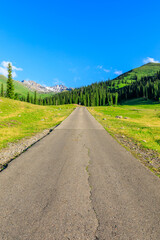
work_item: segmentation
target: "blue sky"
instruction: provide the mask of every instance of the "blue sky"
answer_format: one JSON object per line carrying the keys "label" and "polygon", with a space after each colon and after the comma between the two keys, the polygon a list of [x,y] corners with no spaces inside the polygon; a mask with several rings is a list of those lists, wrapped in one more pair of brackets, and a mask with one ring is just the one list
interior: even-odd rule
{"label": "blue sky", "polygon": [[100,0],[75,0],[29,1],[9,1],[1,1],[0,28],[0,73],[6,73],[6,62],[12,62],[14,70],[13,73],[15,79],[20,81],[25,79],[32,80],[44,85],[51,86],[58,83],[63,83],[69,87],[77,87],[90,84],[94,82],[116,77],[119,74],[141,65],[148,61],[160,61],[160,16],[159,12],[160,6],[160,1],[136,0],[132,1],[124,0],[114,0],[110,1]]}

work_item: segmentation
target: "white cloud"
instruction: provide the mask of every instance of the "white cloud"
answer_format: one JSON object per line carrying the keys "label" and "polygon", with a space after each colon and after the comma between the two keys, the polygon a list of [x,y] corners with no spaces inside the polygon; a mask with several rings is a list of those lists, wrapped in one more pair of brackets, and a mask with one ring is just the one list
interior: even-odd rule
{"label": "white cloud", "polygon": [[12,72],[12,76],[14,79],[17,75],[15,71]]}
{"label": "white cloud", "polygon": [[0,67],[0,74],[1,74],[7,77],[8,73],[7,69],[2,67]]}
{"label": "white cloud", "polygon": [[109,70],[104,68],[103,65],[98,65],[96,68],[105,72],[108,73],[111,71]]}
{"label": "white cloud", "polygon": [[18,68],[15,66],[13,66],[12,62],[4,61],[2,61],[0,65],[1,65],[0,68],[0,74],[1,74],[7,77],[8,75],[8,68],[7,70],[8,66],[9,62],[10,63],[12,67],[12,77],[15,78],[17,76],[16,71],[23,71],[23,69],[22,68]]}
{"label": "white cloud", "polygon": [[143,58],[143,63],[146,64],[151,62],[152,63],[159,63],[159,61],[154,59],[155,58],[148,57],[144,59]]}
{"label": "white cloud", "polygon": [[120,75],[124,72],[116,70],[114,73],[114,74],[119,75]]}
{"label": "white cloud", "polygon": [[103,69],[103,71],[107,73],[111,71],[107,69]]}

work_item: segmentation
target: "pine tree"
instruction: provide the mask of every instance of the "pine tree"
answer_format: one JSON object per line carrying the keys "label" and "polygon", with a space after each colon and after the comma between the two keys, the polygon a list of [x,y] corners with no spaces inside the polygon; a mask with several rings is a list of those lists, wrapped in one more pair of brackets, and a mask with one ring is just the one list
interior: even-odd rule
{"label": "pine tree", "polygon": [[37,102],[37,92],[35,90],[34,95],[34,104],[38,103]]}
{"label": "pine tree", "polygon": [[7,89],[6,96],[9,98],[13,99],[14,97],[14,87],[12,77],[12,67],[10,63],[8,65],[8,76],[7,85]]}
{"label": "pine tree", "polygon": [[1,85],[1,96],[3,97],[4,96],[4,92],[3,83]]}
{"label": "pine tree", "polygon": [[116,92],[115,95],[115,105],[119,104],[118,103],[118,92]]}
{"label": "pine tree", "polygon": [[27,98],[27,102],[31,103],[30,102],[30,95],[28,91]]}

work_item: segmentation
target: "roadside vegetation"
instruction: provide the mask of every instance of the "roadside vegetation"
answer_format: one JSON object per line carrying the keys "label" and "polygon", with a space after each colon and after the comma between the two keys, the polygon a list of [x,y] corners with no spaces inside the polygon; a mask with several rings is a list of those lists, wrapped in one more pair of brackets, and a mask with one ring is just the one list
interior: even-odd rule
{"label": "roadside vegetation", "polygon": [[52,106],[40,106],[11,99],[1,97],[0,100],[0,149],[7,147],[8,143],[17,141],[25,137],[29,137],[34,135],[39,132],[43,131],[45,129],[53,127],[61,122],[72,112],[75,107],[74,105]]}
{"label": "roadside vegetation", "polygon": [[118,140],[118,142],[131,151],[133,155],[139,159],[142,163],[158,176],[160,177],[160,106],[157,102],[141,98],[127,101],[122,105],[115,106],[99,107],[88,107],[89,112],[93,115],[98,122],[114,137]]}
{"label": "roadside vegetation", "polygon": [[141,144],[141,146],[147,149],[151,149],[157,151],[160,155],[160,104],[149,100],[147,101],[142,98],[140,99],[126,101],[123,105],[103,107],[92,107],[88,108],[89,112],[101,123],[108,132],[114,135],[117,134],[131,138],[132,140]]}

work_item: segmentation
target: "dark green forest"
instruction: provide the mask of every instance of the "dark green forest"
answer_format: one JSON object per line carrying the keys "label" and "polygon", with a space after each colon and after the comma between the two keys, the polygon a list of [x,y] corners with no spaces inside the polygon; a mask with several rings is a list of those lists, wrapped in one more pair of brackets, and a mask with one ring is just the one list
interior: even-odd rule
{"label": "dark green forest", "polygon": [[[101,106],[112,105],[120,103],[126,100],[143,97],[147,99],[151,99],[156,101],[160,101],[160,72],[157,72],[154,76],[150,76],[142,77],[139,81],[136,76],[134,80],[129,84],[121,88],[115,87],[115,81],[111,80],[106,81],[92,84],[86,87],[82,87],[77,89],[75,89],[69,92],[65,92],[57,94],[52,97],[43,99],[43,103],[39,103],[46,105],[51,104],[55,105],[68,104],[78,104],[86,106]],[[120,85],[122,80],[117,80]]]}

